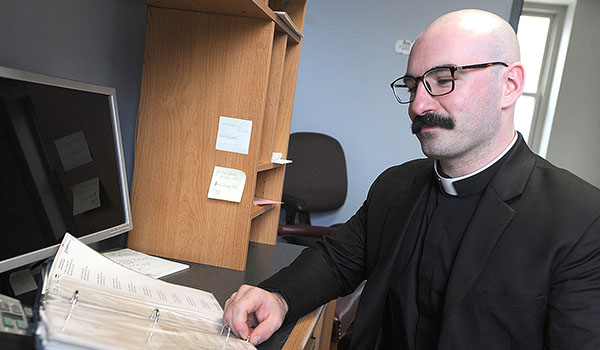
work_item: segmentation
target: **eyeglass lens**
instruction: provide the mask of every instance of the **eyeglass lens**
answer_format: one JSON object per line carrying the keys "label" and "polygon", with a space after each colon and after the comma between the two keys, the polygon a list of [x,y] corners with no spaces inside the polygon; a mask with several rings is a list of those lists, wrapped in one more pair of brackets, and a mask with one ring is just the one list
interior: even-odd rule
{"label": "eyeglass lens", "polygon": [[[454,87],[454,81],[451,68],[445,67],[433,69],[425,73],[422,79],[427,90],[431,95],[436,96],[444,95],[452,91]],[[413,102],[416,93],[418,81],[421,78],[403,77],[393,84],[394,93],[401,103]]]}

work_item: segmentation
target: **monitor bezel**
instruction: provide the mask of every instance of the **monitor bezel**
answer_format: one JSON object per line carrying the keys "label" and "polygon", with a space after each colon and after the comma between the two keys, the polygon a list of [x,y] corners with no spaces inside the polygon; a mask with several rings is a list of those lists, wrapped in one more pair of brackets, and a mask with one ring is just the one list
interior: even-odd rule
{"label": "monitor bezel", "polygon": [[[129,192],[125,165],[121,130],[116,95],[116,91],[114,88],[36,73],[0,66],[0,78],[4,78],[57,87],[99,94],[107,96],[110,109],[113,137],[115,141],[115,147],[121,193],[123,201],[124,219],[123,223],[100,231],[94,232],[78,238],[81,242],[88,244],[97,242],[131,231],[133,227]],[[9,271],[28,266],[32,264],[54,256],[58,248],[59,244],[50,246],[9,258],[0,261],[0,274]]]}

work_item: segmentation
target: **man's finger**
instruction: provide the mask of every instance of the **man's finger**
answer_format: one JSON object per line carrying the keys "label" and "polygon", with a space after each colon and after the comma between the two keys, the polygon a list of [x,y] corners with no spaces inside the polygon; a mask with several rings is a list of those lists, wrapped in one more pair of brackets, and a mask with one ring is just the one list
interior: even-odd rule
{"label": "man's finger", "polygon": [[259,344],[264,340],[270,338],[275,331],[281,326],[281,320],[274,318],[276,317],[272,317],[264,320],[258,324],[254,330],[250,334],[250,342],[255,346]]}
{"label": "man's finger", "polygon": [[242,339],[246,339],[250,335],[250,330],[247,323],[249,315],[253,315],[256,310],[256,305],[251,300],[245,300],[242,302],[238,301],[231,303],[231,304],[228,310],[230,312],[230,316],[228,319],[230,323],[230,326],[235,335]]}

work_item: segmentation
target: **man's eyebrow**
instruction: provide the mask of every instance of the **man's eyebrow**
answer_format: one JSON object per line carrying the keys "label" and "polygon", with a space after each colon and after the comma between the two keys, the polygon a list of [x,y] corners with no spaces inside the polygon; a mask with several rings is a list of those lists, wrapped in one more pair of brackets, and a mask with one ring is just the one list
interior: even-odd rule
{"label": "man's eyebrow", "polygon": [[443,64],[437,65],[428,69],[428,70],[436,68],[440,68],[455,67],[456,65],[452,63],[447,63],[449,64]]}
{"label": "man's eyebrow", "polygon": [[[440,64],[429,68],[424,71],[426,72],[433,69],[440,68],[444,68],[455,67],[458,65],[451,63],[447,63],[449,64]],[[407,72],[404,76],[414,78],[418,76],[411,74]]]}

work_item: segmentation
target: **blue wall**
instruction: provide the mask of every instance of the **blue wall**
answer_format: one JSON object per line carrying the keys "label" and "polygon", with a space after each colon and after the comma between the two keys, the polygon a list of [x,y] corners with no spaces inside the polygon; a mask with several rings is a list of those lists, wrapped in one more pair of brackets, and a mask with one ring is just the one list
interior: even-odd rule
{"label": "blue wall", "polygon": [[128,178],[130,186],[133,173],[134,148],[143,58],[146,18],[146,5],[137,0],[2,0],[0,4],[0,65],[32,72],[116,88]]}
{"label": "blue wall", "polygon": [[447,1],[425,0],[421,1],[395,0],[366,1],[362,0],[329,0],[324,1],[308,1],[292,124],[292,131],[316,131],[332,135],[339,140],[346,152],[349,177],[348,197],[344,206],[335,212],[312,216],[313,224],[327,225],[347,220],[359,207],[364,200],[369,187],[376,176],[389,166],[423,156],[418,141],[410,132],[410,125],[406,107],[396,103],[388,83],[404,73],[408,57],[394,52],[395,40],[404,39],[414,40],[427,24],[443,13],[462,8],[478,8],[488,10],[508,19],[511,11],[512,0],[463,0]]}

